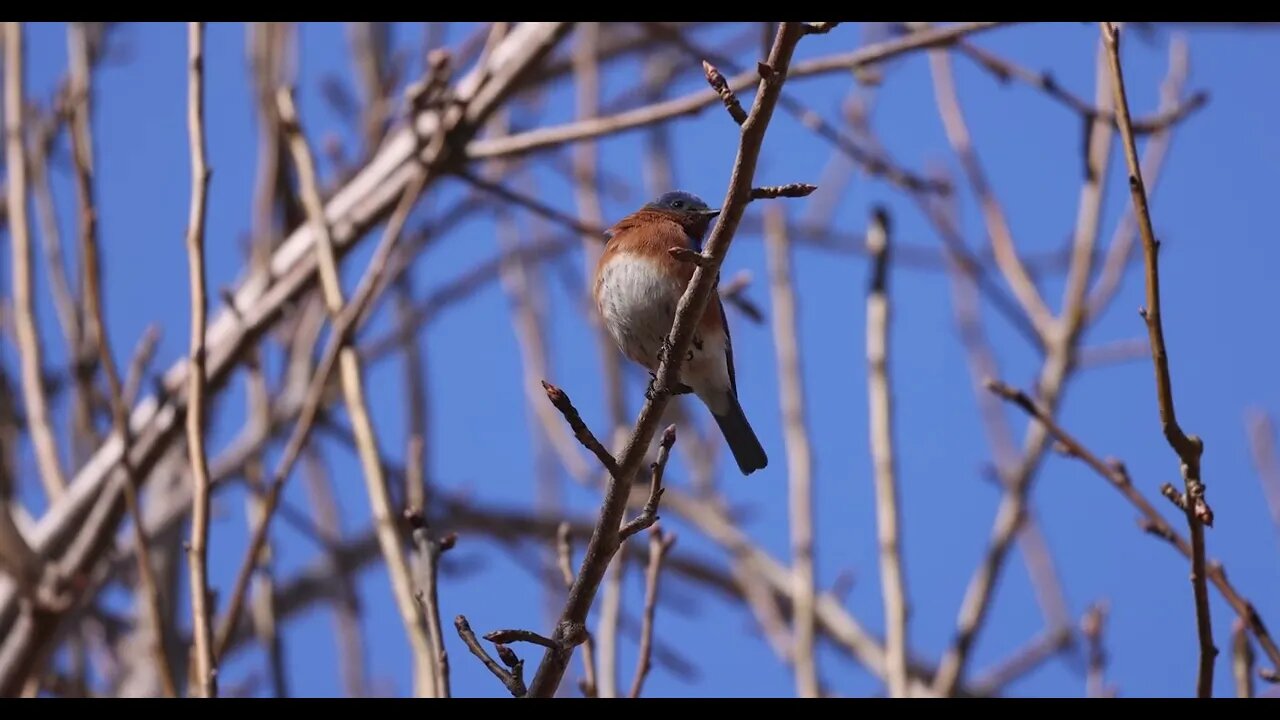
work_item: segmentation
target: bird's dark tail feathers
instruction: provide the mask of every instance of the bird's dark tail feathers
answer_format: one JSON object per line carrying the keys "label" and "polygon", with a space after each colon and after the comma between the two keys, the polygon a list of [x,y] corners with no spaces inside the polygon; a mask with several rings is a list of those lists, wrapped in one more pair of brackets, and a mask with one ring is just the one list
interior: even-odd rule
{"label": "bird's dark tail feathers", "polygon": [[713,414],[722,433],[742,473],[748,475],[767,466],[768,460],[766,453],[748,421],[738,399],[730,392],[728,409],[722,414]]}

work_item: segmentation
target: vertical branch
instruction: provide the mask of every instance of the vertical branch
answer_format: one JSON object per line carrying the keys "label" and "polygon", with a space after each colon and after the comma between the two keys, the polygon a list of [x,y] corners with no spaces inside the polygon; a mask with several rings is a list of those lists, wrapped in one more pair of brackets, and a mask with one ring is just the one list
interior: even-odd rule
{"label": "vertical branch", "polygon": [[1183,507],[1190,533],[1192,552],[1191,571],[1200,653],[1197,680],[1197,696],[1204,698],[1212,695],[1213,666],[1217,651],[1213,641],[1206,578],[1204,525],[1212,525],[1212,513],[1205,499],[1200,463],[1204,443],[1198,436],[1184,434],[1176,419],[1169,366],[1161,319],[1158,264],[1157,258],[1159,245],[1154,233],[1138,158],[1119,55],[1120,30],[1110,23],[1100,23],[1100,30],[1107,47],[1115,94],[1116,122],[1122,137],[1128,166],[1131,196],[1143,244],[1146,285],[1146,307],[1143,314],[1148,330],[1156,381],[1158,407],[1162,429],[1168,443],[1179,459],[1185,487]]}
{"label": "vertical branch", "polygon": [[94,166],[91,136],[90,107],[91,94],[88,41],[83,24],[71,23],[68,30],[68,42],[72,105],[71,134],[80,222],[80,245],[86,321],[82,341],[94,351],[107,379],[113,425],[122,445],[121,466],[126,477],[124,495],[132,523],[140,585],[157,672],[165,695],[172,698],[177,696],[177,690],[165,652],[166,631],[162,598],[153,568],[150,546],[138,496],[139,480],[130,460],[132,434],[128,419],[129,409],[110,344],[103,307],[94,192]]}
{"label": "vertical branch", "polygon": [[[625,557],[618,557],[614,570],[606,579],[596,636],[598,695],[607,698],[618,697],[618,629],[623,593],[622,585],[625,572]],[[573,60],[576,113],[578,122],[590,121],[598,116],[600,108],[600,74],[598,52],[602,23],[586,22],[577,24]],[[624,435],[627,422],[619,351],[608,336],[597,313],[588,312],[588,319],[594,331],[601,363],[609,429],[608,434],[611,452],[618,452],[616,444]],[[588,140],[574,144],[571,150],[575,202],[581,223],[597,229],[605,226],[599,189],[598,150],[595,141]],[[592,270],[604,250],[600,237],[584,234],[582,238],[587,298],[591,295]]]}
{"label": "vertical branch", "polygon": [[1255,468],[1276,530],[1280,532],[1280,455],[1276,451],[1274,427],[1270,417],[1261,411],[1255,410],[1246,414],[1246,422],[1248,437]]}
{"label": "vertical branch", "polygon": [[598,625],[595,635],[597,663],[598,696],[604,698],[618,698],[618,636],[623,590],[623,580],[626,572],[627,558],[625,553],[619,553],[612,566],[612,572],[606,582],[601,602]]}
{"label": "vertical branch", "polygon": [[870,446],[873,458],[881,571],[881,582],[886,626],[885,657],[887,682],[891,697],[906,697],[908,692],[907,653],[907,621],[909,612],[902,561],[900,530],[901,516],[896,479],[892,401],[888,365],[890,309],[888,282],[890,256],[889,219],[884,209],[877,207],[866,241],[874,263],[867,301],[866,341],[868,369],[868,395],[870,407]]}
{"label": "vertical branch", "polygon": [[343,686],[348,697],[358,698],[366,695],[366,655],[359,612],[359,600],[354,583],[349,574],[340,571],[341,563],[338,551],[343,542],[341,520],[325,467],[319,453],[312,449],[303,455],[303,473],[313,514],[326,550],[327,560],[335,570],[336,595],[334,611],[335,633],[338,646],[337,654]]}
{"label": "vertical branch", "polygon": [[1253,666],[1255,658],[1253,649],[1248,637],[1248,633],[1244,622],[1238,618],[1233,624],[1232,633],[1232,668],[1237,697],[1244,698],[1254,697],[1254,689]]}
{"label": "vertical branch", "polygon": [[639,698],[645,680],[650,670],[657,600],[659,596],[659,583],[663,560],[676,539],[674,534],[664,534],[661,528],[655,526],[649,535],[649,559],[646,571],[646,587],[638,661],[628,697]]}
{"label": "vertical branch", "polygon": [[204,228],[209,172],[206,162],[204,123],[203,23],[191,22],[188,26],[188,114],[192,167],[192,194],[187,239],[191,293],[191,335],[188,406],[186,427],[194,490],[192,524],[189,558],[195,653],[196,688],[204,698],[216,697],[217,690],[211,631],[207,569],[207,546],[209,531],[210,482],[204,442],[206,378],[205,336],[207,301],[204,254]]}
{"label": "vertical branch", "polygon": [[[354,347],[346,343],[339,351],[338,358],[342,390],[354,433],[376,526],[379,545],[385,560],[398,610],[409,637],[414,659],[414,691],[418,697],[430,697],[436,694],[428,633],[413,596],[411,575],[401,544],[386,477],[381,462],[376,434],[368,411],[359,357]],[[317,240],[320,280],[326,306],[333,322],[339,322],[345,306],[338,272],[337,259],[319,191],[311,152],[303,135],[291,94],[287,88],[281,88],[276,95],[281,120],[288,135],[290,148],[300,181],[304,205]]]}
{"label": "vertical branch", "polygon": [[13,322],[20,355],[23,397],[37,462],[47,498],[52,502],[62,498],[66,485],[59,460],[58,448],[50,423],[42,376],[43,366],[41,345],[35,316],[31,243],[27,213],[26,149],[24,139],[24,58],[23,29],[21,23],[7,22],[4,26],[4,105],[6,144],[8,225],[12,244]]}
{"label": "vertical branch", "polygon": [[[574,581],[574,574],[572,568],[572,551],[570,534],[571,526],[569,522],[565,521],[558,526],[556,547],[557,553],[557,564],[564,582],[567,589],[572,589]],[[598,697],[594,643],[589,634],[583,643],[583,671],[584,675],[580,683],[581,690],[586,697]]]}
{"label": "vertical branch", "polygon": [[82,313],[71,286],[70,275],[62,248],[62,241],[49,171],[51,154],[61,126],[56,109],[36,129],[29,162],[30,180],[36,212],[36,226],[39,231],[46,269],[57,317],[62,328],[75,385],[74,399],[70,415],[72,460],[72,467],[80,467],[101,441],[93,422],[91,403],[92,378],[97,354],[85,344]]}
{"label": "vertical branch", "polygon": [[766,241],[773,309],[772,318],[780,384],[781,403],[788,468],[790,527],[793,562],[792,567],[794,672],[798,695],[811,698],[819,696],[815,651],[815,580],[811,449],[805,420],[802,375],[797,332],[797,313],[790,261],[790,244],[787,236],[785,213],[779,206],[770,206],[765,210]]}
{"label": "vertical branch", "polygon": [[1087,643],[1087,659],[1086,692],[1088,697],[1099,698],[1107,696],[1107,689],[1104,682],[1104,673],[1106,662],[1106,655],[1103,643],[1103,630],[1106,618],[1106,605],[1095,604],[1090,607],[1081,623],[1081,632]]}
{"label": "vertical branch", "polygon": [[[435,697],[450,698],[450,667],[447,653],[444,646],[439,611],[438,593],[439,567],[441,555],[452,547],[456,539],[454,535],[438,537],[430,527],[421,508],[410,506],[405,512],[410,525],[414,545],[417,574],[416,582],[418,586],[415,596],[424,614],[432,652],[432,670],[434,677]],[[419,476],[423,474],[422,467],[415,467],[422,455],[420,446],[423,442],[420,437],[411,436],[408,450],[409,474]]]}

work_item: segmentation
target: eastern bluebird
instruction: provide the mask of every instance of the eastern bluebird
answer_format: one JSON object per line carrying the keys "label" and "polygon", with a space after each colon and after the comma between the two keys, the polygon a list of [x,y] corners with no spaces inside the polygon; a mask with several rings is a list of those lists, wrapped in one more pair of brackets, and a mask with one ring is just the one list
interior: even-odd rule
{"label": "eastern bluebird", "polygon": [[[594,292],[598,309],[613,340],[627,357],[656,374],[680,300],[694,274],[694,265],[674,259],[669,253],[671,247],[683,247],[699,251],[712,219],[720,213],[692,194],[677,191],[669,192],[622,219],[607,231],[609,240],[596,266]],[[730,334],[719,295],[706,306],[680,370],[679,385],[673,389],[674,394],[694,393],[712,413],[743,475],[766,467],[768,459],[738,400]]]}

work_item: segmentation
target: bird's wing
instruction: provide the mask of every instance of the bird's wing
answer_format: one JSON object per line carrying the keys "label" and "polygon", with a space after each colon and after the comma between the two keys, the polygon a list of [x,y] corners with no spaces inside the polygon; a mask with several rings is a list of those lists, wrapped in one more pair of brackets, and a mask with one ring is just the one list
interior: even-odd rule
{"label": "bird's wing", "polygon": [[715,300],[719,306],[719,310],[722,318],[722,323],[725,335],[725,343],[726,363],[732,392],[736,398],[738,393],[736,383],[736,373],[734,364],[732,344],[728,317],[725,311],[722,300],[717,289],[715,291]]}

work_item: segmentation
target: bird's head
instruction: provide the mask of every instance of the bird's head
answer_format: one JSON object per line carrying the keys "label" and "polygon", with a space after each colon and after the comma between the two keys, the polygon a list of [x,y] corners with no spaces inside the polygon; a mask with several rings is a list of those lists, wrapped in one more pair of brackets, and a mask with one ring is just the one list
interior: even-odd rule
{"label": "bird's head", "polygon": [[675,219],[684,227],[691,237],[700,240],[706,232],[712,219],[721,213],[719,209],[712,209],[700,198],[690,193],[682,191],[672,191],[664,194],[644,206],[648,210],[658,211]]}

